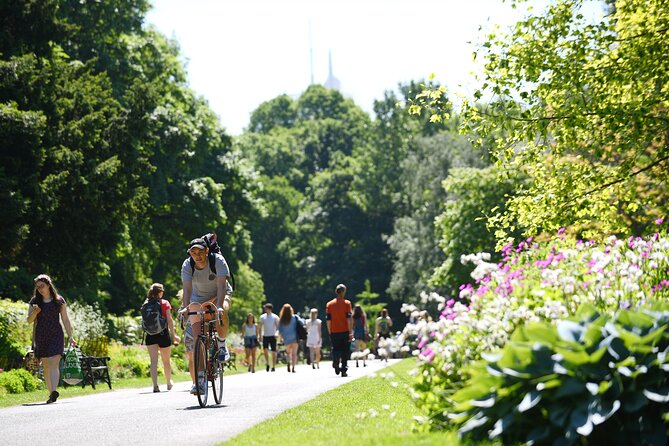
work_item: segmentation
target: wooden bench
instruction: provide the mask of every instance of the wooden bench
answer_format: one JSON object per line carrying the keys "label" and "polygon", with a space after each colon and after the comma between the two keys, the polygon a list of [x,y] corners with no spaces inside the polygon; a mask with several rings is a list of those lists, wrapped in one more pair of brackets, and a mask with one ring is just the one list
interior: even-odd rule
{"label": "wooden bench", "polygon": [[82,387],[89,383],[95,390],[95,380],[106,382],[111,390],[112,388],[107,362],[111,359],[107,356],[101,357],[88,356],[82,355],[80,358],[84,378],[82,382]]}
{"label": "wooden bench", "polygon": [[[107,361],[111,358],[107,356],[86,356],[80,349],[76,349],[81,365],[83,376],[83,380],[77,385],[81,385],[82,388],[90,384],[94,390],[95,388],[95,381],[101,381],[107,383],[107,384],[111,390],[112,388]],[[63,381],[61,376],[61,385],[69,385]]]}

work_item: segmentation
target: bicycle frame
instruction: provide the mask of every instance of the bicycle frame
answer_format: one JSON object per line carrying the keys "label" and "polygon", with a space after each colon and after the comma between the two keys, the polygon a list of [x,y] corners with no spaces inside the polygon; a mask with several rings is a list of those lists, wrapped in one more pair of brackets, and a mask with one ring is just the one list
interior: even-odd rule
{"label": "bicycle frame", "polygon": [[[213,318],[205,322],[205,315],[210,314],[217,317],[219,311],[213,303],[198,304],[200,303],[193,303],[190,305],[200,305],[200,310],[187,312],[186,316],[198,315],[200,320],[200,331],[195,342],[193,357],[196,379],[197,393],[198,401],[201,407],[206,406],[209,386],[206,381],[211,383],[213,393],[216,404],[220,404],[222,397],[224,367],[218,358],[218,352],[219,348],[216,333],[216,324],[217,320]],[[205,376],[204,388],[200,387],[200,378],[201,374]],[[206,306],[214,308],[205,309]]]}

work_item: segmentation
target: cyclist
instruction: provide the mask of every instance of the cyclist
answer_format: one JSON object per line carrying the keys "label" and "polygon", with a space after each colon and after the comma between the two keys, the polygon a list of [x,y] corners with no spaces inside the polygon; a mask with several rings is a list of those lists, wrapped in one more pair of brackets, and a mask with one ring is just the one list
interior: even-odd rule
{"label": "cyclist", "polygon": [[[197,238],[190,241],[188,251],[189,257],[184,260],[181,270],[183,288],[182,305],[178,315],[183,318],[191,305],[191,311],[209,308],[214,303],[217,308],[216,329],[220,344],[219,359],[226,362],[230,357],[225,344],[229,325],[228,314],[231,303],[232,288],[228,280],[230,273],[226,260],[220,253],[209,253],[208,244],[204,238]],[[201,331],[199,316],[191,315],[186,321],[184,333],[184,339],[189,365],[189,370],[193,383],[191,393],[195,394],[206,385],[206,376],[195,377],[193,357],[194,344]],[[215,261],[215,269],[210,268],[210,261]],[[193,258],[194,266],[190,263]]]}

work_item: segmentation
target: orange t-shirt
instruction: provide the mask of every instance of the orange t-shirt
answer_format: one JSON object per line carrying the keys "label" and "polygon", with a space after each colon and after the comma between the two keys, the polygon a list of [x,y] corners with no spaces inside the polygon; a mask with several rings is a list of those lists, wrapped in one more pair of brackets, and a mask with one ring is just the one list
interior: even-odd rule
{"label": "orange t-shirt", "polygon": [[348,319],[352,316],[352,306],[350,301],[345,299],[339,300],[336,298],[328,302],[326,306],[326,317],[330,322],[330,333],[340,333],[349,331]]}

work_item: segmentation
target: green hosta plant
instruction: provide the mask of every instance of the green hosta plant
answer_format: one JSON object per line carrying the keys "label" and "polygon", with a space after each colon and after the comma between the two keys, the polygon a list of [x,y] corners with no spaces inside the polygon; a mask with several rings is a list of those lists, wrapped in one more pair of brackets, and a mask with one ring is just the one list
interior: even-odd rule
{"label": "green hosta plant", "polygon": [[667,445],[669,406],[669,334],[666,327],[669,322],[669,304],[632,310],[621,310],[612,316],[599,314],[591,305],[582,306],[573,319],[560,321],[557,325],[540,322],[518,327],[500,353],[487,354],[470,368],[471,377],[463,388],[452,396],[453,407],[447,415],[459,428],[460,435],[478,438],[501,439],[503,443],[524,442],[530,444]]}

